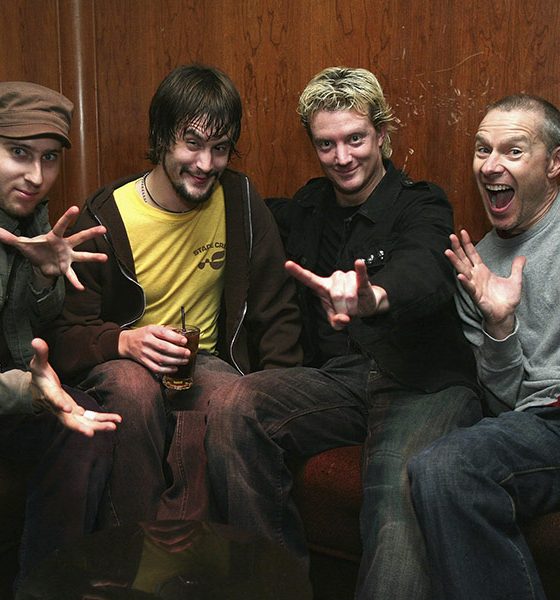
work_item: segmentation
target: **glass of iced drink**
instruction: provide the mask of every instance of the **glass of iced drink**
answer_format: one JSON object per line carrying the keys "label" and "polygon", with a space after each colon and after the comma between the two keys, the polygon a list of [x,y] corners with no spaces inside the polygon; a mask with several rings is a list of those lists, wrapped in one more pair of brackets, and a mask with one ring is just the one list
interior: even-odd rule
{"label": "glass of iced drink", "polygon": [[177,371],[173,373],[164,375],[162,379],[162,383],[166,388],[174,390],[188,390],[193,384],[193,379],[199,343],[200,334],[200,330],[197,326],[185,324],[180,328],[173,328],[176,332],[181,334],[187,338],[187,347],[191,353],[189,361],[186,365],[179,365]]}

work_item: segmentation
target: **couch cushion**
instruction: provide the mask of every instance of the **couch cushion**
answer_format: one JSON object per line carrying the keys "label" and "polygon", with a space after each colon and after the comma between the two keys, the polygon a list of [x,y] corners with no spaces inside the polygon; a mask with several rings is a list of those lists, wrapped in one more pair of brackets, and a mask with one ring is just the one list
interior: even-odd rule
{"label": "couch cushion", "polygon": [[[361,445],[333,449],[317,455],[294,467],[294,496],[302,517],[312,555],[312,573],[314,560],[321,556],[346,559],[358,563],[361,552],[359,529],[359,514],[362,498],[360,464],[361,460]],[[522,527],[538,568],[548,598],[560,598],[560,520],[560,511],[531,520]],[[330,562],[327,567],[321,571],[317,579],[323,583],[326,590],[330,589],[329,573],[336,571]],[[349,582],[347,586],[349,591],[353,584]]]}
{"label": "couch cushion", "polygon": [[294,469],[294,497],[305,525],[308,542],[312,549],[334,556],[351,560],[358,561],[361,553],[359,526],[359,514],[362,498],[361,476],[360,472],[361,446],[350,446],[328,450],[309,459]]}

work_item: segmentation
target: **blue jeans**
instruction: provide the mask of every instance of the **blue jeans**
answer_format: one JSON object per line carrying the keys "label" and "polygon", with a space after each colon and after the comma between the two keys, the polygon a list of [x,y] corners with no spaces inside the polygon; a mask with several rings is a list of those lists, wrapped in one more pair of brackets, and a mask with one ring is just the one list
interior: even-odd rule
{"label": "blue jeans", "polygon": [[206,443],[210,481],[219,517],[233,525],[264,535],[285,547],[307,565],[308,557],[303,525],[291,496],[292,476],[286,459],[308,457],[333,447],[365,443],[363,459],[363,504],[360,518],[363,555],[356,595],[358,599],[401,600],[429,598],[429,583],[421,535],[410,502],[406,466],[408,458],[451,429],[472,423],[480,418],[480,404],[474,392],[465,387],[454,387],[435,394],[423,394],[403,389],[380,374],[370,360],[357,354],[331,359],[321,368],[296,368],[265,371],[244,376],[223,392],[224,400],[210,406]]}
{"label": "blue jeans", "polygon": [[111,360],[95,367],[79,386],[95,398],[106,411],[120,413],[124,421],[118,426],[112,469],[105,498],[100,509],[99,524],[104,527],[157,519],[205,519],[208,511],[208,492],[204,446],[207,406],[213,390],[239,377],[239,373],[228,364],[216,357],[198,353],[193,387],[186,391],[168,392],[148,369],[134,361],[126,359]]}
{"label": "blue jeans", "polygon": [[411,461],[409,469],[414,503],[426,541],[436,599],[449,600],[483,598],[487,600],[545,600],[545,595],[533,560],[519,525],[521,521],[560,509],[560,408],[544,407],[517,412],[502,413],[498,417],[486,418],[472,428],[454,432],[427,448]]}
{"label": "blue jeans", "polygon": [[[114,432],[98,432],[91,438],[65,428],[52,413],[44,412],[35,416],[7,416],[0,418],[0,456],[13,460],[31,462],[34,466],[28,481],[25,513],[24,528],[20,544],[20,569],[18,580],[22,579],[47,556],[56,549],[72,543],[94,530],[98,509],[110,472],[114,439]],[[75,401],[86,409],[98,411],[99,407],[92,399],[78,390],[65,388]]]}

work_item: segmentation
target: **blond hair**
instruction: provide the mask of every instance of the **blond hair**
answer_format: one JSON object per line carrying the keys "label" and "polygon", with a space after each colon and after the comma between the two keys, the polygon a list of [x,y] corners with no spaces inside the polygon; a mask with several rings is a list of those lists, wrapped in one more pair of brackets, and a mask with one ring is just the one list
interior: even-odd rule
{"label": "blond hair", "polygon": [[391,142],[389,132],[394,129],[393,123],[394,119],[391,109],[384,96],[382,88],[376,77],[369,71],[363,68],[329,67],[315,75],[310,81],[300,96],[297,111],[306,130],[311,135],[310,123],[314,114],[321,110],[331,111],[352,110],[369,118],[376,131],[380,132],[382,127],[387,128],[381,150],[384,158],[389,158],[392,153]]}

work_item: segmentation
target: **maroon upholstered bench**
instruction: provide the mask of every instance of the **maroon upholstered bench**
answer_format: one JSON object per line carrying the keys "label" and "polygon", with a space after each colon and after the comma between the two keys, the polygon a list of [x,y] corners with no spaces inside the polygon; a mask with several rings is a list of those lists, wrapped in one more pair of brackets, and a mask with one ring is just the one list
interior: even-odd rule
{"label": "maroon upholstered bench", "polygon": [[[361,504],[361,478],[360,467],[361,445],[329,450],[311,458],[294,470],[294,494],[304,522],[311,554],[311,577],[315,593],[314,600],[352,600],[360,555],[359,512]],[[560,599],[560,511],[534,520],[524,526],[526,536],[540,573],[549,600]]]}

